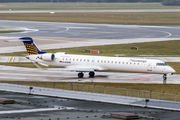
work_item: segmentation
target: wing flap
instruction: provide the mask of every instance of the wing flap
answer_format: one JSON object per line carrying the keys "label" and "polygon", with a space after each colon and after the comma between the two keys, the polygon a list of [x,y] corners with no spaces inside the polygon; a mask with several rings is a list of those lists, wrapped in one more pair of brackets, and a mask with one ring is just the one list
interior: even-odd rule
{"label": "wing flap", "polygon": [[[86,68],[82,66],[78,68],[77,66],[69,66],[69,68],[45,68],[45,70],[54,71],[69,71],[82,72],[92,72],[96,70],[92,68]],[[39,65],[32,61],[35,66],[41,69],[44,69],[39,66]]]}
{"label": "wing flap", "polygon": [[56,71],[70,71],[83,72],[91,72],[95,70],[92,68],[48,68],[45,70]]}

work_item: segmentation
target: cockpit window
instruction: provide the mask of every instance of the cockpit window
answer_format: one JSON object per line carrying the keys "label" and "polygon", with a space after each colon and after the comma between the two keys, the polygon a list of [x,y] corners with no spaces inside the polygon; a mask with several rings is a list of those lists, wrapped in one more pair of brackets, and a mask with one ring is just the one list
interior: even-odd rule
{"label": "cockpit window", "polygon": [[169,66],[165,63],[157,63],[156,66]]}

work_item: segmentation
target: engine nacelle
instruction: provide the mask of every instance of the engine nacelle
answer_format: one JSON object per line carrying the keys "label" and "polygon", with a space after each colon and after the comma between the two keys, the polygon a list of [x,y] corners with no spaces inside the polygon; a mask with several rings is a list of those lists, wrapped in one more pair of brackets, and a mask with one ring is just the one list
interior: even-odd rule
{"label": "engine nacelle", "polygon": [[47,61],[53,61],[55,59],[55,55],[51,53],[44,53],[46,54],[39,55],[39,59],[41,59]]}

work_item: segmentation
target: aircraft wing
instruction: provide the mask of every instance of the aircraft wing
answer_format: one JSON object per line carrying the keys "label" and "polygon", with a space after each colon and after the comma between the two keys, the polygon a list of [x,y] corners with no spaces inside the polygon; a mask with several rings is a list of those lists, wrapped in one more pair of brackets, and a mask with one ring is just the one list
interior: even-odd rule
{"label": "aircraft wing", "polygon": [[56,71],[70,71],[83,72],[91,72],[95,70],[92,68],[48,68],[45,70]]}
{"label": "aircraft wing", "polygon": [[[70,71],[83,72],[92,72],[96,70],[90,67],[78,66],[69,66],[66,68],[45,68],[45,70],[54,71]],[[35,66],[36,66],[41,69],[44,69],[42,68],[37,64],[34,62],[33,62]]]}

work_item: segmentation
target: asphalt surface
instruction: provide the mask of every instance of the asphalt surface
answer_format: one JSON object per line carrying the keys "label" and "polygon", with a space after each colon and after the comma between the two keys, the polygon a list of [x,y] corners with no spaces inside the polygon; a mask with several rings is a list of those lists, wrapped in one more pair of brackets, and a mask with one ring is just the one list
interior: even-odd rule
{"label": "asphalt surface", "polygon": [[180,26],[153,26],[133,25],[121,25],[101,24],[96,24],[76,23],[71,23],[51,22],[42,22],[22,21],[12,21],[0,20],[0,25],[1,23],[0,29],[8,29],[26,30],[25,32],[19,33],[11,33],[1,34],[1,36],[16,37],[21,37],[25,36],[34,37],[61,37],[76,38],[107,39],[118,39],[118,40],[122,39],[126,39],[147,38],[180,38],[179,29],[180,31]]}
{"label": "asphalt surface", "polygon": [[110,113],[115,112],[121,112],[134,113],[138,115],[139,116],[139,120],[152,120],[152,119],[156,120],[160,119],[167,120],[179,120],[180,118],[180,112],[164,110],[148,108],[136,107],[117,104],[113,104],[100,102],[96,102],[80,100],[61,98],[44,96],[34,95],[28,95],[19,93],[9,92],[2,92],[1,90],[0,95],[1,98],[7,98],[16,100],[15,104],[10,104],[0,105],[0,113],[5,113],[0,115],[0,120],[59,120],[57,119],[64,120],[68,120],[66,119],[75,120],[117,120],[114,118],[110,117]]}
{"label": "asphalt surface", "polygon": [[[125,73],[107,72],[96,72],[95,78],[89,78],[88,72],[84,74],[84,78],[78,78],[77,73],[78,72],[59,71],[49,71],[36,68],[15,67],[9,66],[4,66],[0,65],[0,80],[15,81],[41,81],[68,82],[96,82],[115,83],[143,83],[147,84],[151,83],[158,84],[163,84],[163,81],[162,74],[153,74],[133,73]],[[168,75],[167,78],[167,84],[180,84],[179,77],[180,79],[180,75],[175,74],[173,75]]]}

